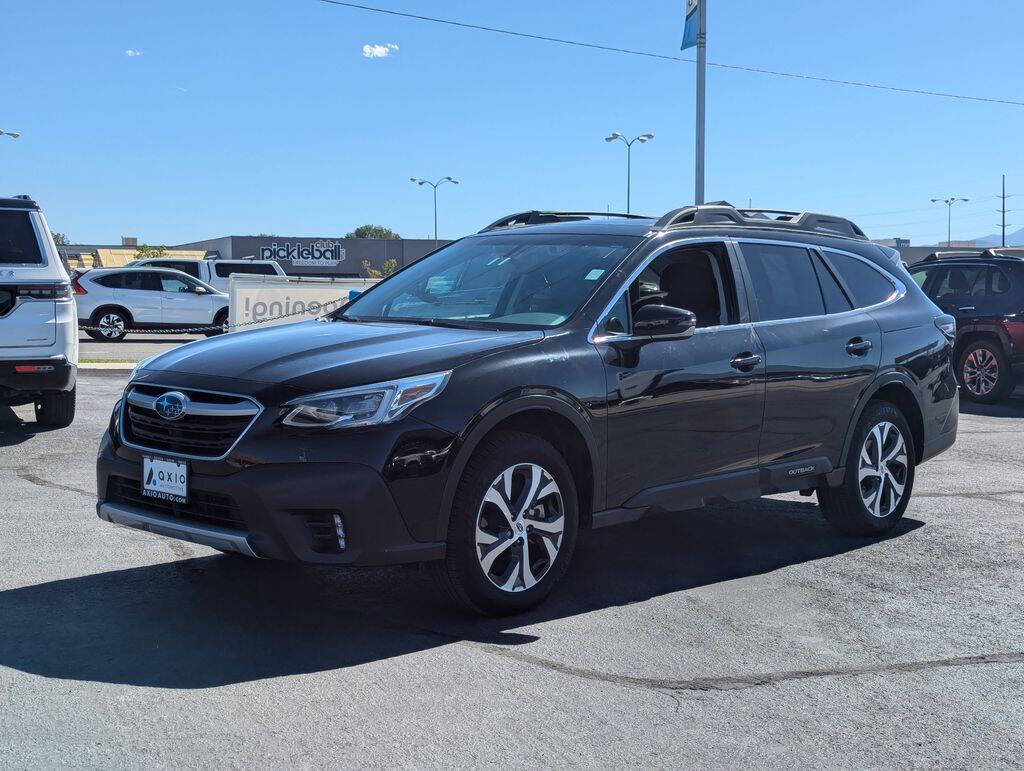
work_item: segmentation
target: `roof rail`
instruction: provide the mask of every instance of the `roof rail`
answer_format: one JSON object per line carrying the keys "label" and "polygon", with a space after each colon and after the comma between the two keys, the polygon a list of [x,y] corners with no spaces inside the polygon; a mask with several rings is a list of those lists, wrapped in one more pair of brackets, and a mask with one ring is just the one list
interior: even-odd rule
{"label": "roof rail", "polygon": [[652,219],[648,216],[628,213],[612,212],[574,211],[531,210],[504,216],[477,232],[482,233],[505,228],[556,222],[578,221],[589,219],[593,217],[613,217],[629,219]]}
{"label": "roof rail", "polygon": [[725,201],[699,206],[687,206],[670,211],[657,221],[655,227],[661,229],[676,227],[726,224],[742,226],[780,228],[818,232],[860,239],[866,239],[864,232],[850,220],[842,217],[821,213],[749,208],[737,209]]}
{"label": "roof rail", "polygon": [[1024,260],[1024,248],[1004,247],[994,247],[982,249],[946,250],[933,252],[924,258],[921,262],[935,262],[945,260],[968,259],[1001,259]]}

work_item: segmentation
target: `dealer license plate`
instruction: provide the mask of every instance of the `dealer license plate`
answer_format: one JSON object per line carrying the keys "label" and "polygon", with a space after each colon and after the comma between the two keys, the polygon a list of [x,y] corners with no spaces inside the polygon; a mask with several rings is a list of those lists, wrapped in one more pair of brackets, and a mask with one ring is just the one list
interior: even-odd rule
{"label": "dealer license plate", "polygon": [[188,468],[185,461],[159,458],[143,455],[142,462],[142,495],[182,503],[187,502],[188,486]]}

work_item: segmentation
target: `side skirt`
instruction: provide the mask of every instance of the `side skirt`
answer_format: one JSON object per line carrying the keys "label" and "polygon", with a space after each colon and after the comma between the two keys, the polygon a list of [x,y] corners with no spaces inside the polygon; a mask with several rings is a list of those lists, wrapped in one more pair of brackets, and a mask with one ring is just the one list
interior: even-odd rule
{"label": "side skirt", "polygon": [[592,529],[615,525],[637,520],[655,511],[682,511],[708,505],[742,501],[778,493],[810,490],[822,485],[834,486],[842,481],[843,469],[834,469],[828,458],[817,457],[706,477],[654,487],[641,491],[625,502],[623,506],[594,513],[592,519]]}

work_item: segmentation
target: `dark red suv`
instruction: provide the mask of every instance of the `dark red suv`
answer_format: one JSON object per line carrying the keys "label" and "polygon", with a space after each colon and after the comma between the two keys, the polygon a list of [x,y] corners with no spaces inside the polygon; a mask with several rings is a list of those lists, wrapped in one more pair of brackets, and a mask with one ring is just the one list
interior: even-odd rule
{"label": "dark red suv", "polygon": [[941,309],[957,319],[956,359],[957,374],[964,396],[978,402],[993,403],[1007,397],[1024,371],[1024,249],[991,249],[982,251],[935,253],[910,268],[911,274],[924,291]]}

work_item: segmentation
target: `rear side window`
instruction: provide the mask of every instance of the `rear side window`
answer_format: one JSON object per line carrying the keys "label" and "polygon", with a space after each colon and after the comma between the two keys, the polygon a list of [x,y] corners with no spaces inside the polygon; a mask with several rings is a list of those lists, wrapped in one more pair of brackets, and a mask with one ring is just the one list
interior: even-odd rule
{"label": "rear side window", "polygon": [[780,245],[743,242],[741,248],[753,285],[753,291],[762,321],[825,315],[825,308],[811,256],[807,249]]}
{"label": "rear side window", "polygon": [[119,288],[123,287],[123,280],[124,274],[114,274],[97,277],[94,282],[105,287],[112,288]]}
{"label": "rear side window", "polygon": [[990,294],[1002,294],[1009,291],[1011,285],[1009,277],[1001,270],[997,268],[990,268]]}
{"label": "rear side window", "polygon": [[861,260],[847,255],[826,251],[826,257],[845,283],[857,307],[866,307],[882,303],[895,293],[895,285],[878,270]]}
{"label": "rear side window", "polygon": [[831,314],[845,312],[853,309],[853,305],[839,284],[829,268],[825,265],[816,253],[812,258],[817,275],[822,294],[824,298],[827,312]]}
{"label": "rear side window", "polygon": [[166,266],[181,271],[196,278],[200,277],[199,276],[198,266],[195,261],[189,260],[183,260],[170,263]]}
{"label": "rear side window", "polygon": [[18,264],[25,265],[42,263],[42,257],[29,212],[13,210],[2,210],[0,214],[0,264]]}
{"label": "rear side window", "polygon": [[160,274],[149,271],[133,270],[120,274],[123,281],[121,287],[127,290],[138,290],[161,291],[161,284],[159,278]]}
{"label": "rear side window", "polygon": [[253,264],[221,264],[215,263],[215,272],[218,277],[225,278],[233,274],[277,275],[271,265]]}

